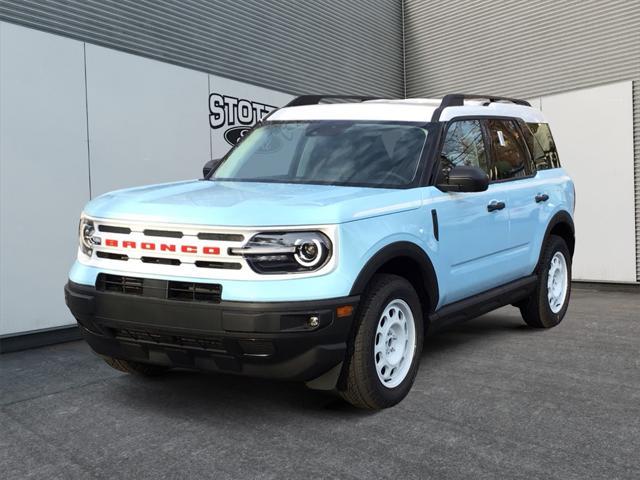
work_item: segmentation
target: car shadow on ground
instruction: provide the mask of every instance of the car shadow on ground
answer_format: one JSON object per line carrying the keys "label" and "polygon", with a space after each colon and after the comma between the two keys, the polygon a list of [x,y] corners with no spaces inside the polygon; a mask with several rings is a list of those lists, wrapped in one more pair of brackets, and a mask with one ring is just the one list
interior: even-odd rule
{"label": "car shadow on ground", "polygon": [[[186,410],[196,417],[222,411],[230,415],[241,414],[245,416],[262,415],[265,410],[275,411],[322,412],[341,415],[367,416],[376,413],[355,408],[344,401],[336,394],[309,390],[301,383],[251,378],[227,374],[214,374],[175,370],[156,378],[144,378],[127,375],[118,378],[106,392],[112,402],[120,403],[146,410],[153,410],[171,415],[184,415]],[[433,356],[441,356],[481,337],[508,335],[533,331],[512,316],[493,313],[426,337],[420,365],[425,368]]]}
{"label": "car shadow on ground", "polygon": [[[424,342],[421,362],[425,363],[433,355],[458,347],[463,344],[475,341],[479,338],[487,339],[507,335],[512,336],[516,334],[528,334],[541,331],[527,326],[521,318],[512,314],[518,310],[509,311],[506,306],[502,312],[493,312],[460,324],[450,326],[442,330],[434,332],[427,332]],[[510,315],[503,313],[507,311]]]}

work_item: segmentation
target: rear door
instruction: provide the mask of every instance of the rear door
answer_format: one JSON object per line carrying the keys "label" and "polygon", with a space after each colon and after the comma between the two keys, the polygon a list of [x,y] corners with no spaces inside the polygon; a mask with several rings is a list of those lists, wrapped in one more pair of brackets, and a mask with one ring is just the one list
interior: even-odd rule
{"label": "rear door", "polygon": [[485,121],[493,159],[492,178],[495,185],[501,185],[505,190],[508,200],[510,220],[508,255],[510,260],[509,271],[507,275],[509,279],[521,278],[532,273],[533,246],[535,245],[538,232],[545,229],[544,219],[549,193],[545,187],[545,180],[537,176],[536,167],[532,160],[523,128],[527,128],[525,124],[515,119],[489,119]]}
{"label": "rear door", "polygon": [[[509,244],[509,217],[507,191],[508,186],[500,183],[491,183],[487,191],[462,193],[454,192],[445,192],[432,188],[429,208],[436,211],[439,227],[439,239],[437,247],[446,278],[441,283],[441,306],[482,292],[505,283],[509,280],[510,259],[508,254]],[[440,174],[445,174],[447,169],[457,165],[476,166],[491,174],[489,147],[481,119],[465,119],[451,121],[446,130],[440,158]]]}

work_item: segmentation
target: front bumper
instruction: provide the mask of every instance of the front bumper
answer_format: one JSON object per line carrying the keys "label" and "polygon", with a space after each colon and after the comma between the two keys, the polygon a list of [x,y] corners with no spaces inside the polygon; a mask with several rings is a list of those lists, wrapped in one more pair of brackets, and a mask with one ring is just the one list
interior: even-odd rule
{"label": "front bumper", "polygon": [[[307,381],[317,378],[343,361],[354,315],[337,317],[336,308],[350,304],[355,312],[359,298],[353,297],[303,302],[250,302],[222,301],[215,303],[166,299],[139,293],[135,294],[101,291],[92,286],[82,285],[69,281],[65,287],[65,298],[67,305],[78,322],[84,337],[94,351],[100,355],[163,366],[232,373],[288,380]],[[308,326],[310,317],[317,317],[319,325],[315,327]],[[153,286],[157,291],[157,280]]]}

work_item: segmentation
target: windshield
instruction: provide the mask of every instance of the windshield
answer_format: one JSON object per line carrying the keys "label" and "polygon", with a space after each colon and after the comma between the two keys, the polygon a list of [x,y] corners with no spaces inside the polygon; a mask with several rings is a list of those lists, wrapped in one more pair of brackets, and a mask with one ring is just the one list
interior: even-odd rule
{"label": "windshield", "polygon": [[333,121],[293,122],[269,123],[253,130],[226,158],[210,178],[222,180],[291,183],[309,183],[383,187],[399,187],[409,185],[415,177],[428,132],[426,127],[408,123],[389,123]]}

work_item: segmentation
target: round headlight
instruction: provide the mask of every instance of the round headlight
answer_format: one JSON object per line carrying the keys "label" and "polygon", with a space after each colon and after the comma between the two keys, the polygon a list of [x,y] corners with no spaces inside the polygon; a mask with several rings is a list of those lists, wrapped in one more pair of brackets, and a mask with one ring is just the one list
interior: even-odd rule
{"label": "round headlight", "polygon": [[80,220],[79,229],[79,239],[80,247],[83,253],[88,256],[91,256],[93,251],[93,247],[100,244],[100,238],[95,235],[95,227],[93,221],[83,216]]}
{"label": "round headlight", "polygon": [[243,255],[250,267],[256,272],[265,274],[292,273],[314,271],[323,267],[331,257],[332,249],[331,241],[326,235],[318,231],[305,231],[301,232],[265,232],[254,235],[244,247],[230,249],[230,254]]}
{"label": "round headlight", "polygon": [[83,240],[85,240],[90,239],[93,235],[95,231],[95,228],[92,222],[86,222],[83,227],[82,236]]}
{"label": "round headlight", "polygon": [[297,239],[295,243],[296,247],[296,252],[294,255],[295,260],[301,265],[308,268],[313,267],[320,262],[323,256],[323,246],[318,239],[314,238],[309,239]]}

